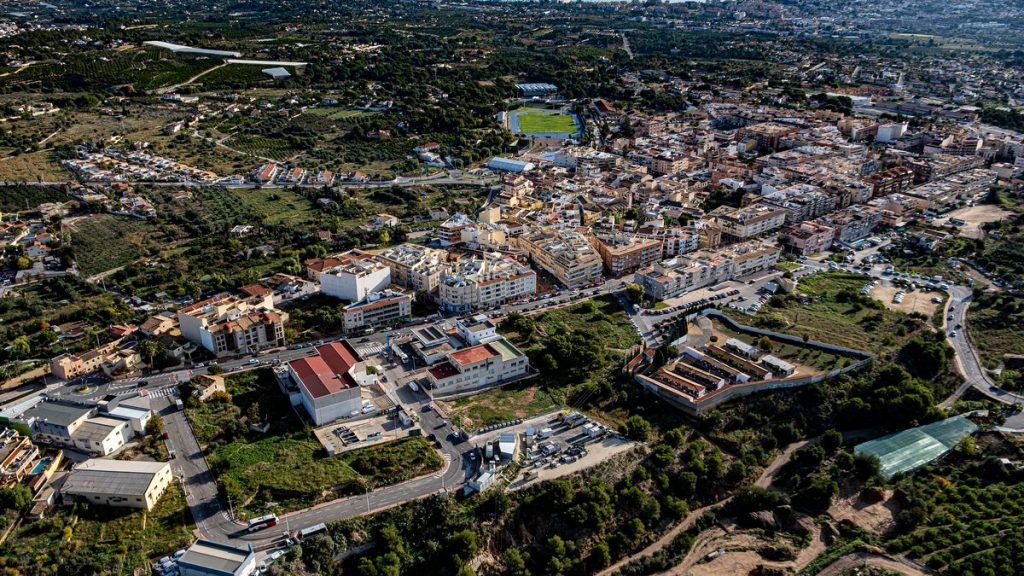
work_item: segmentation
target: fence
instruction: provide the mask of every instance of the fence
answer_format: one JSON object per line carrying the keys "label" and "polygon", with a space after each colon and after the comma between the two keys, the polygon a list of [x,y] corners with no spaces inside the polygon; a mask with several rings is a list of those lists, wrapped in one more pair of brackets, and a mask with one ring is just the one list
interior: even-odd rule
{"label": "fence", "polygon": [[829,371],[828,373],[788,379],[769,380],[739,384],[732,384],[698,398],[691,399],[680,393],[665,388],[652,379],[634,371],[633,379],[646,390],[669,402],[691,416],[695,416],[710,409],[736,398],[760,392],[800,387],[818,383],[859,369],[871,363],[875,358],[873,354],[863,351],[802,338],[744,325],[737,322],[718,310],[708,309],[702,313],[706,316],[712,316],[728,325],[733,330],[757,336],[766,336],[772,339],[806,347],[815,348],[858,358],[859,360],[847,366]]}

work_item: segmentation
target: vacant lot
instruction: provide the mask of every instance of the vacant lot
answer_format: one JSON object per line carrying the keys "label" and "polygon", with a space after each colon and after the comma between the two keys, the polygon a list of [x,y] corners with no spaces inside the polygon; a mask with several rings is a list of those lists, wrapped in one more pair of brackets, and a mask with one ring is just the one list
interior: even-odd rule
{"label": "vacant lot", "polygon": [[0,211],[11,212],[16,212],[32,210],[44,203],[59,202],[66,202],[70,200],[69,196],[59,187],[24,185],[11,185],[9,186],[0,186]]}
{"label": "vacant lot", "polygon": [[982,204],[974,206],[957,209],[945,215],[945,217],[936,224],[944,224],[951,218],[957,218],[962,220],[966,223],[960,230],[960,236],[973,239],[978,239],[983,237],[980,225],[990,222],[1003,220],[1014,213],[999,206],[990,204]]}
{"label": "vacant lot", "polygon": [[[771,349],[763,352],[773,355],[794,365],[798,375],[810,375],[824,372],[841,367],[845,360],[843,356],[808,347],[799,346],[776,340],[771,340]],[[718,337],[718,345],[723,344],[727,338],[736,338],[747,343],[760,346],[759,339],[751,335],[732,330],[722,322],[712,322],[712,333]],[[691,326],[691,331],[700,329]]]}
{"label": "vacant lot", "polygon": [[[189,402],[187,413],[199,440],[205,446],[209,461],[222,490],[230,495],[236,509],[246,516],[258,515],[268,511],[285,512],[361,491],[365,485],[382,486],[399,482],[439,469],[444,462],[423,438],[411,437],[334,456],[328,456],[314,435],[307,430],[278,390],[270,370],[258,370],[231,377],[226,382],[229,396],[206,403]],[[247,425],[267,421],[270,426],[266,434],[253,431]]]}
{"label": "vacant lot", "polygon": [[514,384],[450,402],[442,402],[443,407],[457,424],[469,430],[475,430],[493,424],[510,421],[519,418],[527,418],[550,412],[558,408],[559,402],[547,391],[528,381],[521,384]]}
{"label": "vacant lot", "polygon": [[925,328],[926,320],[891,311],[874,299],[861,295],[859,291],[871,279],[865,275],[839,272],[812,275],[801,280],[797,291],[806,296],[803,304],[794,297],[775,297],[754,317],[728,309],[729,314],[744,323],[866,351],[885,353],[893,351],[919,330]]}
{"label": "vacant lot", "polygon": [[21,574],[56,574],[56,572],[42,571],[40,567],[61,565],[62,574],[132,574],[134,570],[148,571],[149,561],[188,546],[193,539],[194,524],[180,485],[174,482],[151,512],[105,507],[79,503],[68,509],[59,509],[51,516],[39,522],[22,524],[5,544],[0,554],[6,568],[20,570]]}
{"label": "vacant lot", "polygon": [[931,318],[939,307],[941,305],[932,301],[935,297],[944,298],[943,294],[936,292],[925,292],[921,290],[917,290],[905,294],[904,300],[898,304],[893,301],[894,295],[902,289],[894,286],[884,286],[880,284],[871,290],[870,295],[882,303],[890,310],[901,312],[908,314],[916,312]]}
{"label": "vacant lot", "polygon": [[53,158],[51,151],[40,151],[3,157],[0,157],[0,181],[7,182],[65,182],[71,180],[69,173],[62,168]]}

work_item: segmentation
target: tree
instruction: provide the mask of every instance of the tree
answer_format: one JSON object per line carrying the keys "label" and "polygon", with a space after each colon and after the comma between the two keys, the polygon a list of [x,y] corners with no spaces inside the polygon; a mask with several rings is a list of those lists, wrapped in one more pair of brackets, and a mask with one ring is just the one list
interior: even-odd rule
{"label": "tree", "polygon": [[32,266],[32,261],[28,258],[24,256],[21,256],[16,259],[16,265],[17,269],[22,270],[26,270]]}
{"label": "tree", "polygon": [[527,569],[527,563],[529,560],[529,554],[516,548],[510,548],[502,555],[502,563],[504,566],[503,576],[531,576],[531,572]]}
{"label": "tree", "polygon": [[159,414],[153,414],[153,415],[146,424],[145,429],[146,434],[152,436],[158,436],[162,434],[164,430],[164,422],[162,418]]}
{"label": "tree", "polygon": [[0,489],[0,508],[8,510],[14,510],[20,513],[27,511],[31,505],[32,501],[32,492],[25,484],[16,484],[8,488]]}
{"label": "tree", "polygon": [[623,424],[620,431],[629,438],[637,441],[644,442],[650,438],[652,432],[652,428],[649,422],[641,416],[637,415],[632,415]]}
{"label": "tree", "polygon": [[768,336],[764,335],[759,338],[757,345],[759,349],[763,352],[771,352],[772,348],[772,341]]}
{"label": "tree", "polygon": [[215,364],[210,366],[208,370],[211,375],[219,375],[224,373],[224,369],[219,364]]}
{"label": "tree", "polygon": [[643,285],[635,283],[631,283],[626,288],[627,296],[631,302],[639,304],[642,301],[645,294],[645,289]]}
{"label": "tree", "polygon": [[471,530],[466,529],[453,533],[448,540],[448,551],[450,556],[456,559],[456,562],[467,562],[477,553],[478,547],[476,534]]}
{"label": "tree", "polygon": [[153,361],[160,348],[160,344],[154,340],[145,340],[141,345],[141,349],[144,357],[147,359],[147,363],[151,366],[153,365]]}
{"label": "tree", "polygon": [[822,437],[821,444],[827,454],[834,454],[838,448],[842,446],[843,440],[842,433],[834,429],[827,430]]}
{"label": "tree", "polygon": [[31,351],[31,345],[29,339],[23,335],[16,338],[11,342],[10,347],[11,355],[15,358],[24,358],[30,355]]}

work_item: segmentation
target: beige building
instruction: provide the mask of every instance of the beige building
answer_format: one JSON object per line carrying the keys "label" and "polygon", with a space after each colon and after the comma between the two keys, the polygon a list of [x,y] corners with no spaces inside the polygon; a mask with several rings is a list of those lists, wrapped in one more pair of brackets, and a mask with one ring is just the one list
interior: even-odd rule
{"label": "beige building", "polygon": [[412,290],[431,293],[438,288],[446,259],[447,253],[443,250],[429,248],[413,244],[403,244],[386,249],[376,256],[377,260],[388,266],[391,271],[391,279],[394,284]]}
{"label": "beige building", "polygon": [[577,288],[601,280],[603,263],[600,256],[591,244],[586,236],[574,229],[558,229],[549,227],[542,229],[532,229],[513,239],[517,246],[527,252],[536,264],[554,276],[560,283],[569,288]]}
{"label": "beige building", "polygon": [[661,259],[663,254],[663,244],[661,240],[646,238],[624,234],[614,234],[610,235],[595,235],[593,243],[600,255],[605,268],[611,276],[617,276],[646,266]]}
{"label": "beige building", "polygon": [[451,312],[465,312],[489,308],[524,298],[535,293],[537,284],[536,273],[530,267],[496,252],[492,252],[469,258],[450,265],[439,286],[439,303],[444,310]]}
{"label": "beige building", "polygon": [[819,253],[829,249],[835,236],[835,231],[833,227],[815,222],[809,221],[794,225],[784,230],[786,244],[799,254],[806,255]]}
{"label": "beige building", "polygon": [[69,474],[62,488],[65,498],[82,498],[94,504],[152,510],[171,483],[173,478],[169,463],[96,459],[91,459],[77,465]]}
{"label": "beige building", "polygon": [[223,377],[214,375],[204,375],[200,374],[192,377],[190,381],[194,390],[193,395],[203,402],[210,400],[215,393],[220,392],[226,392],[225,381]]}
{"label": "beige building", "polygon": [[202,346],[218,356],[233,354],[255,353],[261,349],[283,345],[285,341],[284,326],[288,319],[287,313],[275,310],[271,293],[243,298],[224,293],[193,304],[178,311],[177,316],[182,334],[186,339]]}
{"label": "beige building", "polygon": [[50,360],[51,373],[64,380],[69,380],[101,369],[109,376],[125,373],[132,370],[141,360],[141,356],[134,350],[117,348],[122,343],[119,339],[81,354],[63,354]]}
{"label": "beige building", "polygon": [[738,239],[747,239],[766,234],[780,228],[786,221],[786,211],[778,208],[759,204],[720,212],[719,212],[716,219],[723,233]]}
{"label": "beige building", "polygon": [[446,360],[427,369],[427,376],[432,395],[448,395],[495,386],[527,374],[529,370],[529,358],[501,336],[486,343],[448,353]]}

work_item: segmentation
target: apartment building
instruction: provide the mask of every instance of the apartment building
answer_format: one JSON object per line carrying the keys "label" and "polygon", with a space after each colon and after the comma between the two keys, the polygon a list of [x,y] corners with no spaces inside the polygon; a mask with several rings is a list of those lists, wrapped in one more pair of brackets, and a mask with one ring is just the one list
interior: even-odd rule
{"label": "apartment building", "polygon": [[764,204],[755,204],[745,207],[716,211],[716,221],[724,234],[739,239],[747,239],[763,235],[779,229],[786,223],[787,212],[780,208]]}
{"label": "apartment building", "polygon": [[834,228],[834,240],[847,243],[870,235],[882,222],[883,211],[873,206],[854,205],[821,218],[816,222]]}
{"label": "apartment building", "polygon": [[288,319],[287,312],[275,310],[271,294],[242,297],[224,293],[179,309],[177,316],[182,335],[188,340],[203,347],[218,356],[237,354],[254,353],[262,349],[283,345],[285,341],[284,326]]}
{"label": "apartment building", "polygon": [[465,312],[490,308],[530,296],[536,291],[537,281],[536,273],[528,266],[496,252],[489,252],[450,264],[439,285],[439,303],[446,312]]}
{"label": "apartment building", "polygon": [[397,285],[411,290],[432,293],[438,288],[447,256],[447,251],[435,249],[413,244],[403,244],[389,248],[378,254],[376,258],[390,269],[392,282]]}
{"label": "apartment building", "polygon": [[352,302],[359,302],[363,300],[370,294],[384,290],[391,284],[391,277],[390,268],[374,259],[352,259],[345,264],[324,270],[320,275],[319,280],[322,293],[333,297]]}
{"label": "apartment building", "polygon": [[660,241],[662,252],[661,259],[670,258],[677,255],[697,251],[700,247],[700,237],[695,229],[684,230],[679,228],[640,228],[636,235],[636,237]]}
{"label": "apartment building", "polygon": [[513,240],[515,245],[529,254],[533,262],[554,276],[560,283],[569,288],[577,288],[599,281],[602,277],[603,263],[600,256],[590,243],[587,237],[575,229],[548,227],[528,230]]}
{"label": "apartment building", "polygon": [[914,171],[905,166],[898,166],[872,174],[865,178],[865,182],[872,186],[872,195],[876,197],[906,190],[912,186],[914,182]]}
{"label": "apartment building", "polygon": [[467,215],[460,213],[456,213],[434,230],[435,237],[434,238],[441,246],[446,247],[461,243],[465,241],[463,237],[464,233],[471,229],[476,227],[476,223]]}
{"label": "apartment building", "polygon": [[792,224],[816,218],[836,209],[836,198],[818,187],[808,184],[797,184],[780,190],[775,190],[761,197],[762,202],[785,211],[785,223]]}
{"label": "apartment building", "polygon": [[409,294],[388,290],[372,293],[362,300],[345,306],[342,311],[343,330],[348,333],[370,327],[389,326],[409,320],[412,315],[412,307],[413,297]]}
{"label": "apartment building", "polygon": [[501,336],[489,342],[448,353],[445,360],[428,368],[427,374],[431,395],[442,396],[478,390],[499,385],[527,374],[529,370],[529,358]]}
{"label": "apartment building", "polygon": [[21,434],[13,428],[6,428],[0,431],[0,487],[6,488],[18,483],[29,475],[39,458],[40,452],[30,438]]}
{"label": "apartment building", "polygon": [[746,276],[755,272],[767,269],[777,263],[781,250],[773,245],[756,242],[746,242],[715,251],[702,251],[660,262],[637,272],[634,277],[635,282],[643,286],[646,294],[658,301],[679,296],[702,287]]}
{"label": "apartment building", "polygon": [[593,244],[600,255],[606,271],[612,276],[616,277],[622,274],[636,270],[657,261],[663,257],[663,246],[660,240],[621,233],[601,234],[593,236]]}
{"label": "apartment building", "polygon": [[824,224],[808,221],[793,225],[783,231],[785,235],[785,243],[795,252],[802,255],[809,255],[824,252],[831,247],[835,234],[835,228]]}
{"label": "apartment building", "polygon": [[31,432],[34,441],[72,448],[83,452],[105,456],[117,451],[134,436],[130,420],[97,415],[96,407],[55,401],[44,401],[34,405],[10,420],[11,424],[22,425]]}
{"label": "apartment building", "polygon": [[923,183],[942,178],[949,175],[984,166],[986,159],[980,156],[957,156],[942,154],[929,158],[922,158],[909,160],[906,165],[913,171],[915,183]]}
{"label": "apartment building", "polygon": [[997,177],[994,171],[982,168],[977,168],[944,177],[907,190],[904,194],[918,199],[919,206],[923,209],[932,209],[947,205],[954,204],[963,199],[975,198],[987,193],[991,186],[996,183]]}
{"label": "apartment building", "polygon": [[308,279],[315,282],[319,282],[321,273],[326,270],[349,264],[354,261],[373,258],[372,254],[357,249],[353,249],[342,253],[322,258],[313,258],[305,260],[306,275]]}

